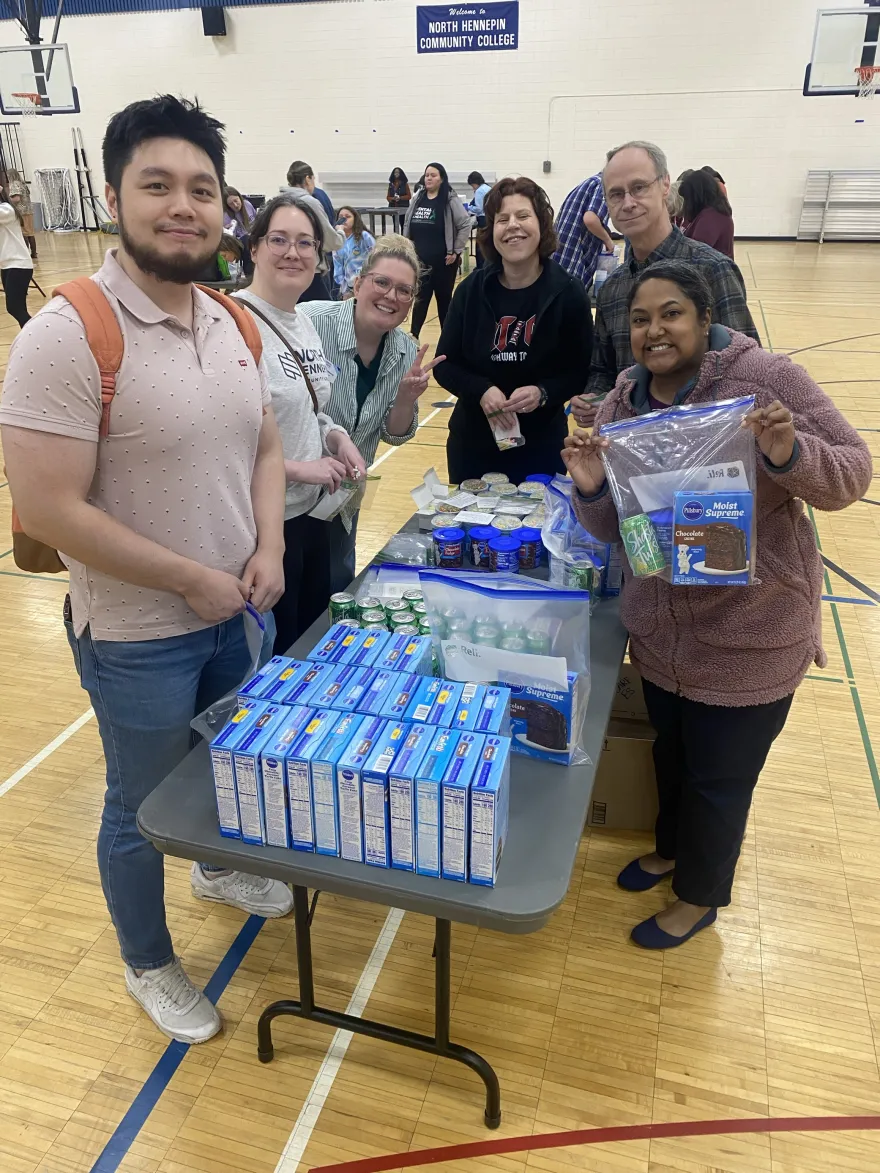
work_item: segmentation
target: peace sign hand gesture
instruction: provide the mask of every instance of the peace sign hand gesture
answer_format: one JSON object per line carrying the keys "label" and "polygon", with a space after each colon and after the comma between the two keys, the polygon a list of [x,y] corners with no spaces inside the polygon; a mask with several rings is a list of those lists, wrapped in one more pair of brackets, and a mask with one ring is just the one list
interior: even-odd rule
{"label": "peace sign hand gesture", "polygon": [[402,397],[414,404],[427,388],[431,371],[440,363],[445,360],[445,356],[438,356],[424,366],[421,365],[429,348],[426,344],[420,348],[411,368],[401,380],[397,397]]}

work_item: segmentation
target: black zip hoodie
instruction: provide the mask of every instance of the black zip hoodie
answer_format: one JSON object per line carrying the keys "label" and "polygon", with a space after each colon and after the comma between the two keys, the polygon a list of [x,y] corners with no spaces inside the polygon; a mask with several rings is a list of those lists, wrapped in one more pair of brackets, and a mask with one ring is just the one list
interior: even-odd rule
{"label": "black zip hoodie", "polygon": [[516,363],[493,363],[491,356],[496,347],[499,325],[487,292],[499,284],[500,265],[491,265],[475,271],[457,288],[435,353],[447,356],[433,371],[437,382],[458,399],[449,424],[450,432],[462,435],[479,426],[479,437],[488,426],[479,401],[488,388],[497,385],[508,398],[520,386],[537,385],[547,393],[547,405],[518,416],[523,437],[536,436],[561,419],[566,402],[582,392],[591,361],[593,328],[589,300],[582,284],[573,278],[553,260],[547,258],[538,285],[538,306],[526,359]]}

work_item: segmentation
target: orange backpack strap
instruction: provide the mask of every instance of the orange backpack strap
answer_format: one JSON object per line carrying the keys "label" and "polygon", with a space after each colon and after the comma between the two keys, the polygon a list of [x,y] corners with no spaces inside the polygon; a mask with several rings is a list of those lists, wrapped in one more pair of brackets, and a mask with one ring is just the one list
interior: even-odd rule
{"label": "orange backpack strap", "polygon": [[116,378],[123,358],[124,344],[121,329],[112,307],[99,285],[88,277],[80,277],[65,283],[54,290],[54,296],[64,297],[78,313],[83,323],[88,344],[99,368],[101,383],[102,414],[100,425],[100,436],[106,436],[109,431],[109,411],[116,389]]}
{"label": "orange backpack strap", "polygon": [[262,356],[262,341],[258,326],[252,315],[236,300],[221,292],[201,285],[196,285],[201,291],[223,306],[233,318],[241,334],[258,367]]}

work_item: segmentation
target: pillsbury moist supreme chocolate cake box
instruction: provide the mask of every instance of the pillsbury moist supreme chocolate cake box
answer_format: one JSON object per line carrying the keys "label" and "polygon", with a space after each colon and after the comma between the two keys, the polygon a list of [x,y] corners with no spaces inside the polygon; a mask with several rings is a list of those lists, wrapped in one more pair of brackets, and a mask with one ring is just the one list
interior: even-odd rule
{"label": "pillsbury moist supreme chocolate cake box", "polygon": [[718,492],[699,491],[695,492],[684,491],[674,493],[674,528],[672,558],[673,585],[748,585],[751,579],[754,508],[753,493],[744,491]]}
{"label": "pillsbury moist supreme chocolate cake box", "polygon": [[518,754],[567,765],[571,764],[581,731],[589,693],[589,679],[568,672],[568,689],[544,685],[510,684],[510,729],[512,741],[511,748]]}

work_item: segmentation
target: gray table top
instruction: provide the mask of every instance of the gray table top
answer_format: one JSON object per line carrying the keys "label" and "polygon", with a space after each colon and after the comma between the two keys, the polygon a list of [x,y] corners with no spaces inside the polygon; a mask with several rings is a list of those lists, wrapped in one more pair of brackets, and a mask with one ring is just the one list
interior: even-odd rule
{"label": "gray table top", "polygon": [[[592,764],[569,768],[512,754],[509,832],[494,889],[368,866],[330,857],[284,849],[252,845],[220,836],[207,743],[201,743],[140,807],[138,821],[141,831],[161,852],[418,913],[516,934],[540,930],[565,897],[581,838],[627,638],[619,619],[618,600],[602,600],[593,613],[591,624],[591,689],[585,724],[585,745]],[[295,644],[291,654],[303,658],[329,626],[323,617]]]}

